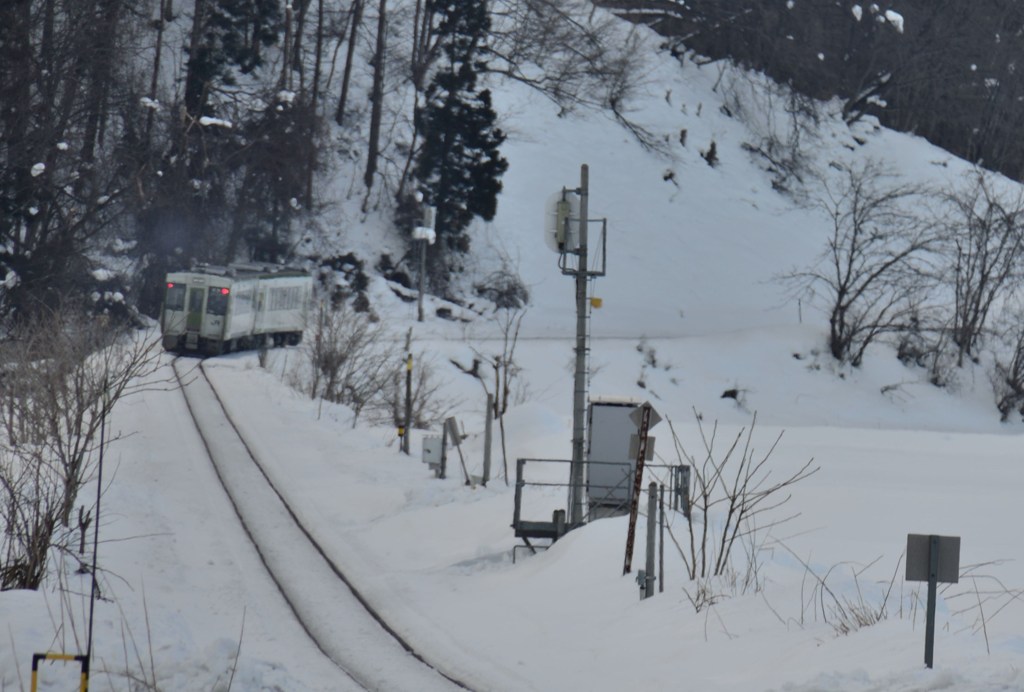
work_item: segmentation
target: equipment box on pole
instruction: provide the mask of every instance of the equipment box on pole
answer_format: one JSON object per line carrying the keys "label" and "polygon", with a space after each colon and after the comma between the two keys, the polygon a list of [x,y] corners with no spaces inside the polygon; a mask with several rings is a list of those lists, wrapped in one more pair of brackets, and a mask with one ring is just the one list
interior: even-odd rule
{"label": "equipment box on pole", "polygon": [[[622,397],[594,397],[590,402],[588,410],[587,481],[587,496],[591,516],[610,516],[627,513],[631,498],[637,451],[637,424],[629,417],[644,403],[638,399]],[[648,438],[648,459],[653,453],[653,438]]]}

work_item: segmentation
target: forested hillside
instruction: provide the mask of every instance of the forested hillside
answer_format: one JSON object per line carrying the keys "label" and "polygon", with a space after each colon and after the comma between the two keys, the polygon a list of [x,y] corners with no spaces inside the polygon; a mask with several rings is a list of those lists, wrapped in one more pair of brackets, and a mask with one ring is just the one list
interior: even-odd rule
{"label": "forested hillside", "polygon": [[[126,304],[151,315],[158,305],[163,272],[196,261],[280,261],[321,251],[317,230],[361,221],[332,214],[342,198],[357,200],[362,214],[379,213],[407,237],[426,204],[435,205],[442,242],[431,247],[431,285],[439,293],[469,245],[465,229],[473,218],[492,218],[506,165],[499,149],[505,138],[488,89],[494,77],[519,80],[545,93],[566,112],[581,108],[605,108],[641,139],[645,133],[628,121],[630,94],[640,80],[632,40],[613,19],[584,0],[445,0],[147,0],[13,0],[0,7],[0,264],[4,277],[0,318],[96,293],[98,310],[124,312]],[[816,99],[840,97],[849,122],[873,113],[887,126],[918,134],[968,160],[1019,179],[1024,172],[1024,148],[1018,138],[1024,82],[1015,68],[1024,42],[1024,8],[1001,0],[971,3],[910,0],[880,5],[818,0],[727,1],[603,0],[599,4],[665,34],[669,51],[735,60]]]}
{"label": "forested hillside", "polygon": [[196,261],[285,261],[316,246],[318,229],[360,222],[334,213],[342,197],[366,214],[379,213],[407,234],[421,212],[417,198],[436,207],[440,242],[431,247],[434,291],[442,291],[457,254],[468,250],[467,223],[492,217],[506,164],[499,149],[504,139],[486,82],[494,76],[526,82],[569,111],[580,107],[617,108],[627,101],[634,79],[630,40],[607,13],[595,15],[589,2],[544,0],[498,0],[485,4],[469,0],[256,0],[13,0],[0,6],[0,268],[0,317],[6,320],[89,295],[96,310],[125,312],[126,305],[154,314],[164,271]]}
{"label": "forested hillside", "polygon": [[690,50],[712,59],[730,58],[816,99],[842,98],[848,122],[873,113],[887,127],[919,135],[965,159],[1019,180],[1024,176],[1024,147],[1018,134],[1023,123],[1024,77],[1017,69],[1024,52],[1024,5],[1011,1],[903,0],[875,3],[850,0],[660,0],[598,0],[624,18],[648,25],[668,38],[673,51]]}

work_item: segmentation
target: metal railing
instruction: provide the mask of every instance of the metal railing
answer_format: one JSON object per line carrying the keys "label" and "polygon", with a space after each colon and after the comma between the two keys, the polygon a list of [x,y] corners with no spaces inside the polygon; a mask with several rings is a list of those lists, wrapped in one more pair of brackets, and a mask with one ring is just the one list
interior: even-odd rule
{"label": "metal railing", "polygon": [[[516,464],[513,519],[512,524],[516,537],[523,538],[532,549],[529,539],[547,538],[553,542],[569,531],[595,519],[627,512],[633,480],[630,466],[619,462],[587,461],[585,466],[596,465],[623,466],[623,479],[614,485],[585,483],[584,496],[588,499],[582,521],[576,523],[566,522],[566,508],[554,507],[550,520],[535,520],[522,518],[524,493],[527,488],[564,488],[568,491],[572,488],[566,472],[566,481],[527,481],[526,476],[526,464],[558,464],[571,465],[571,459],[518,458]],[[681,464],[668,464],[646,463],[645,472],[654,472],[658,469],[668,470],[673,509],[682,509],[685,515],[689,516],[689,466]]]}

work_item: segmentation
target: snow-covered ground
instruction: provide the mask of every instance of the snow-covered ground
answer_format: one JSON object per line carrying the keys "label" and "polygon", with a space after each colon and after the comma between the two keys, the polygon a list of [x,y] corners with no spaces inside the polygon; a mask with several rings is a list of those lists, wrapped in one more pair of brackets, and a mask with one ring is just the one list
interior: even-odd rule
{"label": "snow-covered ground", "polygon": [[[722,113],[718,68],[665,60],[655,63],[633,117],[665,142],[665,153],[643,150],[626,130],[600,116],[558,118],[545,100],[510,86],[494,95],[512,136],[502,149],[510,164],[496,220],[475,230],[474,246],[484,257],[507,257],[527,282],[533,296],[514,357],[522,368],[506,423],[510,472],[517,457],[566,459],[571,455],[574,287],[542,240],[544,202],[555,190],[578,185],[581,163],[589,165],[591,216],[608,218],[608,274],[592,286],[604,305],[592,314],[591,394],[645,398],[673,424],[687,453],[702,457],[699,419],[707,435],[718,422],[716,450],[725,446],[758,415],[752,443],[762,454],[782,435],[768,463],[777,479],[813,460],[820,471],[792,488],[789,502],[761,519],[756,552],[762,590],[750,591],[715,581],[716,603],[695,610],[698,585],[688,580],[674,544],[666,545],[664,592],[640,603],[634,575],[621,576],[627,529],[624,517],[595,521],[534,556],[512,549],[513,490],[499,478],[485,486],[468,487],[454,462],[446,480],[437,480],[417,458],[423,433],[415,430],[411,458],[399,453],[394,429],[353,424],[349,409],[307,399],[286,384],[302,358],[299,347],[275,351],[266,370],[248,353],[207,361],[211,379],[309,528],[393,626],[442,668],[488,690],[1005,690],[1024,689],[1024,566],[1014,511],[1024,480],[1020,423],[1000,424],[984,373],[967,369],[955,389],[934,389],[924,373],[903,367],[888,347],[873,348],[861,369],[838,368],[827,354],[824,317],[811,305],[796,302],[774,277],[817,256],[829,227],[820,214],[773,190],[770,176],[740,145],[753,137],[747,125]],[[111,428],[124,435],[107,449],[100,556],[104,600],[97,604],[92,689],[233,690],[348,690],[348,681],[310,642],[264,571],[216,479],[178,390],[154,386],[117,406]],[[469,436],[464,447],[472,475],[482,472],[483,389],[449,363],[499,351],[501,331],[487,313],[466,324],[435,318],[415,324],[415,305],[399,302],[381,279],[374,279],[370,298],[397,341],[412,327],[416,363],[431,363]],[[27,689],[32,652],[82,650],[89,582],[71,575],[69,597],[54,590],[0,593],[0,689]],[[969,166],[913,137],[827,118],[807,151],[817,167],[878,157],[910,181],[957,181]],[[934,670],[924,668],[924,588],[903,580],[907,533],[961,536],[961,580],[939,596]],[[880,623],[839,634],[835,604],[852,613],[879,612],[886,603]],[[77,682],[76,666],[45,664],[40,679],[49,689],[67,689]],[[566,501],[563,487],[530,494],[542,520]],[[666,421],[653,430],[662,462],[677,463]],[[352,229],[353,243],[369,249],[375,229]],[[699,154],[714,140],[721,163],[712,169]],[[685,519],[671,516],[672,533],[686,543]],[[644,563],[641,539],[633,569]]]}

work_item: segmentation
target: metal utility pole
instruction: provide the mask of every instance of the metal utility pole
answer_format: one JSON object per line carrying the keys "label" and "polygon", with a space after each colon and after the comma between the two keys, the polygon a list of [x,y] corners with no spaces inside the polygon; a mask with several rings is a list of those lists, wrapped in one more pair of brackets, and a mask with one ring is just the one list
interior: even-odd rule
{"label": "metal utility pole", "polygon": [[654,594],[655,569],[656,527],[657,497],[657,483],[653,481],[649,484],[648,492],[647,536],[646,547],[644,598],[651,598]]}
{"label": "metal utility pole", "polygon": [[85,666],[83,670],[88,678],[88,667],[92,652],[94,625],[95,603],[99,593],[97,581],[98,557],[98,535],[100,527],[100,512],[103,484],[103,473],[104,451],[106,440],[106,419],[109,413],[110,405],[109,389],[106,381],[104,381],[101,412],[97,482],[95,526],[93,536],[93,548],[91,578],[91,584],[87,646],[85,657]]}
{"label": "metal utility pole", "polygon": [[605,219],[596,220],[602,224],[594,269],[590,267],[591,257],[588,228],[591,222],[588,211],[589,199],[589,170],[587,164],[581,164],[579,188],[563,188],[548,199],[545,240],[549,247],[559,254],[559,267],[563,275],[573,276],[575,281],[576,325],[575,366],[573,402],[573,427],[568,502],[568,529],[583,524],[585,502],[584,493],[588,366],[588,326],[589,314],[588,283],[591,278],[605,275],[607,230]]}
{"label": "metal utility pole", "polygon": [[577,319],[575,357],[572,455],[570,477],[570,523],[575,526],[583,522],[583,502],[584,456],[587,395],[587,324],[588,250],[588,222],[589,170],[587,164],[582,164],[580,172],[578,238],[578,263],[575,275],[576,305]]}
{"label": "metal utility pole", "polygon": [[420,248],[420,258],[418,282],[418,302],[417,309],[419,322],[424,322],[423,301],[426,267],[426,252],[427,240],[419,240]]}
{"label": "metal utility pole", "polygon": [[[419,243],[420,251],[417,310],[419,323],[424,321],[423,300],[425,285],[427,245],[434,243],[436,236],[434,206],[422,206],[420,225],[413,229],[413,238]],[[416,192],[417,203],[422,204],[422,193]]]}

